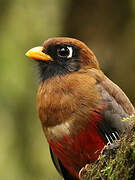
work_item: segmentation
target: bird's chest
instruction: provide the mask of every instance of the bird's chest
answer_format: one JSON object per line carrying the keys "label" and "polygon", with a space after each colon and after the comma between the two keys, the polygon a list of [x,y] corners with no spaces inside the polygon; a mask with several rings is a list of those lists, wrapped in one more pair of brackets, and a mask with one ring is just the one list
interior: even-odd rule
{"label": "bird's chest", "polygon": [[58,125],[64,122],[76,119],[88,119],[89,115],[91,109],[95,108],[98,104],[100,100],[100,96],[96,89],[94,85],[95,82],[93,82],[93,86],[89,86],[88,81],[86,77],[82,78],[83,77],[79,78],[78,75],[72,79],[69,78],[69,77],[61,79],[58,78],[45,83],[41,85],[38,91],[37,96],[37,107],[40,119],[42,123],[45,127]]}

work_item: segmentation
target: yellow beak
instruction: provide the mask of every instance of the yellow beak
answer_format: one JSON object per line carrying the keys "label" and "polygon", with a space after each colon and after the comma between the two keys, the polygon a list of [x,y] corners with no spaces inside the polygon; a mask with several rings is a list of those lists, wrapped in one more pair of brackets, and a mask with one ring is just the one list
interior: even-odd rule
{"label": "yellow beak", "polygon": [[29,57],[30,58],[38,60],[47,61],[53,61],[53,59],[48,55],[43,52],[41,51],[43,51],[43,47],[41,46],[37,47],[36,47],[29,50],[25,55]]}

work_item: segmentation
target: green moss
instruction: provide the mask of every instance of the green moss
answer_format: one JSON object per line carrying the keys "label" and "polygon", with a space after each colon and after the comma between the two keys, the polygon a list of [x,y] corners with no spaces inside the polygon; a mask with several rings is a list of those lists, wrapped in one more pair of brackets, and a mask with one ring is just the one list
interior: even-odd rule
{"label": "green moss", "polygon": [[99,159],[93,164],[89,165],[89,166],[86,171],[86,172],[83,177],[82,180],[134,180],[135,178],[135,128],[134,126],[131,130],[127,131],[125,135],[122,137],[120,141],[115,142],[118,146],[118,148],[114,150],[114,149],[109,150],[108,146],[107,148],[106,146],[105,150],[104,154],[100,155]]}

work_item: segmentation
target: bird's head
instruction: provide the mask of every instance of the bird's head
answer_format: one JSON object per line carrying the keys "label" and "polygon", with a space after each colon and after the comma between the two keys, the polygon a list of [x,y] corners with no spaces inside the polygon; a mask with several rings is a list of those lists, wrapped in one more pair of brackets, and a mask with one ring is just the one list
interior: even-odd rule
{"label": "bird's head", "polygon": [[47,79],[58,75],[62,75],[75,72],[81,70],[79,69],[83,69],[92,68],[99,69],[99,65],[97,60],[93,52],[82,42],[78,40],[71,38],[53,38],[49,39],[43,43],[43,46],[36,47],[29,50],[25,55],[29,57],[36,60],[38,63],[40,74],[41,79],[42,81]]}

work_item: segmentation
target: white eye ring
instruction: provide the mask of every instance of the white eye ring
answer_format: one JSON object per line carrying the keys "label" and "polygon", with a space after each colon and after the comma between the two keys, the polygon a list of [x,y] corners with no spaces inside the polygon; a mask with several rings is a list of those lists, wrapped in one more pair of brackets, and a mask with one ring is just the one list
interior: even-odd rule
{"label": "white eye ring", "polygon": [[69,51],[69,56],[68,54],[67,58],[71,58],[73,54],[73,48],[71,47],[67,47]]}
{"label": "white eye ring", "polygon": [[57,50],[57,54],[59,57],[68,58],[72,58],[73,54],[73,48],[69,46],[65,46],[67,47],[58,48]]}

